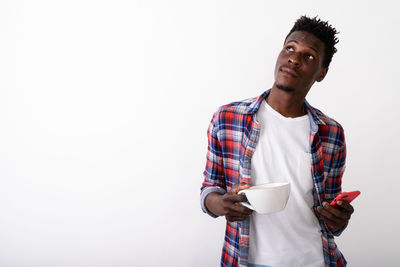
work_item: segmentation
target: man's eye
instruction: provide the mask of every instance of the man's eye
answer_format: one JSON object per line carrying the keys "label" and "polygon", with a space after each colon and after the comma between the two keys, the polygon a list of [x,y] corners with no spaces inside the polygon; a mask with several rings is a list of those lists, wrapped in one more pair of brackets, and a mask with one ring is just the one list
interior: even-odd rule
{"label": "man's eye", "polygon": [[286,48],[287,51],[292,51],[290,52],[294,51],[293,47],[289,46],[287,47]]}
{"label": "man's eye", "polygon": [[314,60],[316,58],[312,55],[310,54],[306,56],[308,57],[307,58],[311,60]]}

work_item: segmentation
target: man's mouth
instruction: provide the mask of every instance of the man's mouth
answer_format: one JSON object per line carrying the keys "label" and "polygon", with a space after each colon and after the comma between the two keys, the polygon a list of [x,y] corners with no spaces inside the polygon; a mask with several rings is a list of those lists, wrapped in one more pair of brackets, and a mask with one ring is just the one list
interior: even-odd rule
{"label": "man's mouth", "polygon": [[280,71],[286,73],[295,78],[299,77],[298,76],[297,73],[293,70],[289,68],[285,67],[280,67]]}

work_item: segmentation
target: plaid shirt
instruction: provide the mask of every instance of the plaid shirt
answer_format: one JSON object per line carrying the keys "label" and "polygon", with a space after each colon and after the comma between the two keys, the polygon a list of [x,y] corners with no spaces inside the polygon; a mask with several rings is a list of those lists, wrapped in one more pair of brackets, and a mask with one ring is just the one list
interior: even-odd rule
{"label": "plaid shirt", "polygon": [[[208,147],[206,167],[204,173],[204,181],[201,188],[201,206],[203,211],[214,217],[217,217],[205,208],[205,197],[212,192],[225,193],[231,189],[233,185],[243,182],[251,185],[251,159],[260,135],[260,126],[255,120],[255,115],[261,103],[270,92],[270,89],[258,97],[232,103],[221,107],[214,114],[208,129]],[[341,191],[341,181],[345,166],[346,148],[343,129],[340,124],[325,115],[320,111],[311,106],[305,101],[306,108],[311,124],[310,140],[312,157],[311,171],[314,182],[314,209],[325,201],[331,202]],[[244,221],[236,222],[227,222],[221,261],[221,266],[247,266],[248,260],[249,238],[249,232],[250,218]],[[330,232],[322,220],[318,217],[320,224],[325,266],[334,266],[339,267],[346,266],[346,261],[336,245],[333,236],[339,236],[346,226],[336,233]]]}

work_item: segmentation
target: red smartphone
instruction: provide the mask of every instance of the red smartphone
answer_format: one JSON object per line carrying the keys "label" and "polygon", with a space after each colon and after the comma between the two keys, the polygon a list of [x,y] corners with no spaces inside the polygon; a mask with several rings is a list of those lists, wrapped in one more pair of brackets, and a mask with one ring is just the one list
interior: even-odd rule
{"label": "red smartphone", "polygon": [[337,206],[337,202],[340,200],[345,201],[349,203],[353,200],[359,195],[360,195],[360,191],[354,191],[350,192],[345,192],[338,195],[330,204],[332,206]]}

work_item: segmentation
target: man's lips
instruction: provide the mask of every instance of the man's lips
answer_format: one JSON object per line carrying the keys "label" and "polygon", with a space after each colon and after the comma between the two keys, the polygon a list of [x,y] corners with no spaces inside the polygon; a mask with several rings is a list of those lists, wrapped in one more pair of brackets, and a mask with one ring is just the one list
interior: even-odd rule
{"label": "man's lips", "polygon": [[285,67],[280,67],[280,71],[286,73],[295,78],[299,77],[298,76],[297,73],[293,70],[289,68]]}

